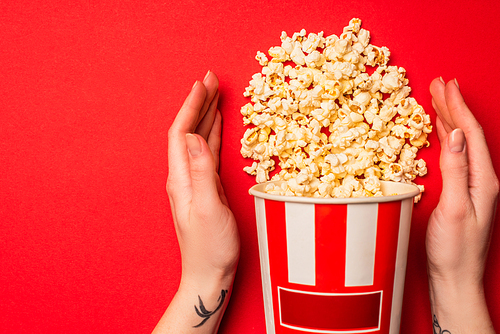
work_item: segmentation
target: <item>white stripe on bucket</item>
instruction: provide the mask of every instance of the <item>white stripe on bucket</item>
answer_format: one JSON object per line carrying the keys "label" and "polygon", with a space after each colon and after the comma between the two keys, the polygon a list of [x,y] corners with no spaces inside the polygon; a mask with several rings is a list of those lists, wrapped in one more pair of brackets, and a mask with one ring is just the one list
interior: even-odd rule
{"label": "white stripe on bucket", "polygon": [[267,329],[266,333],[271,334],[275,334],[275,329],[273,308],[273,304],[269,258],[267,234],[267,226],[265,204],[265,200],[261,198],[255,197],[256,215],[259,250],[261,270],[261,274],[263,285],[263,295],[265,312],[266,328]]}
{"label": "white stripe on bucket", "polygon": [[345,286],[366,286],[373,285],[374,277],[375,255],[377,228],[378,204],[349,204],[347,207],[347,214],[346,253]]}
{"label": "white stripe on bucket", "polygon": [[315,265],[315,209],[314,204],[295,203],[285,202],[286,226],[287,253],[288,275],[288,279],[290,283],[294,283],[306,285],[316,285]]}
{"label": "white stripe on bucket", "polygon": [[410,231],[413,202],[413,197],[402,201],[401,205],[400,222],[397,253],[396,258],[394,283],[390,325],[390,334],[398,334],[400,331],[400,325],[402,306],[402,299],[403,295],[406,270],[408,248]]}

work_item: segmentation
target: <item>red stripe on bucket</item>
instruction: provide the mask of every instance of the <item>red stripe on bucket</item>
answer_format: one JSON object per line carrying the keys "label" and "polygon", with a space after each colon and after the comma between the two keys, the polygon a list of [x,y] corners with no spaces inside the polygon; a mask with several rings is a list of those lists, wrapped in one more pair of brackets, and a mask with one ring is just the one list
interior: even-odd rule
{"label": "red stripe on bucket", "polygon": [[[286,230],[286,224],[285,203],[283,202],[265,200],[265,205],[267,225],[267,234],[269,254],[269,262],[271,281],[273,310],[279,310],[278,293],[277,286],[283,282],[288,282],[287,267],[287,253]],[[274,314],[274,322],[279,324],[279,312],[275,311]]]}
{"label": "red stripe on bucket", "polygon": [[325,331],[334,331],[373,330],[379,328],[380,310],[382,294],[381,291],[364,294],[337,295],[325,294],[314,294],[280,288],[279,291],[280,303],[281,323],[290,327],[298,329]]}
{"label": "red stripe on bucket", "polygon": [[347,205],[325,205],[315,204],[316,226],[316,270],[317,280],[316,284],[318,291],[331,292],[338,291],[338,287],[344,287],[345,273],[346,226]]}
{"label": "red stripe on bucket", "polygon": [[375,278],[374,285],[384,291],[384,300],[382,306],[383,311],[381,325],[381,333],[389,333],[394,280],[397,251],[399,228],[400,230],[400,223],[401,201],[393,202],[380,203],[379,207],[377,235],[377,244],[375,262]]}

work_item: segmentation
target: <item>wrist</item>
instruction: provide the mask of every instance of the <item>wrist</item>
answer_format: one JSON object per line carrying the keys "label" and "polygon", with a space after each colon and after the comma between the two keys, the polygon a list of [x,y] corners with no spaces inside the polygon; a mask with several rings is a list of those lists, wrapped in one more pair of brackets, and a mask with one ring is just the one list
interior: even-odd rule
{"label": "wrist", "polygon": [[485,303],[483,286],[463,283],[459,282],[443,281],[429,280],[429,290],[431,307],[437,312],[454,314],[462,310],[466,310],[475,306],[473,305],[480,305]]}
{"label": "wrist", "polygon": [[213,292],[220,292],[221,289],[230,290],[233,284],[234,278],[234,274],[218,272],[213,272],[211,273],[202,274],[200,273],[183,273],[180,280],[179,290],[198,291],[204,291],[208,293]]}
{"label": "wrist", "polygon": [[447,298],[458,300],[470,298],[475,299],[484,297],[484,288],[482,280],[478,279],[469,279],[465,277],[448,277],[432,275],[428,275],[431,297],[442,298],[446,297]]}
{"label": "wrist", "polygon": [[[229,301],[234,277],[230,276],[208,276],[204,278],[194,275],[187,275],[183,274],[179,286],[178,290],[171,305],[175,302],[182,303],[182,307],[183,324],[189,324],[189,331],[183,327],[182,333],[216,333],[221,320]],[[178,333],[175,331],[166,331],[167,333]]]}
{"label": "wrist", "polygon": [[443,330],[447,330],[454,334],[475,332],[476,333],[494,333],[486,304],[482,282],[478,284],[464,281],[454,280],[439,280],[429,278],[429,288],[431,307],[433,315],[440,325]]}
{"label": "wrist", "polygon": [[218,267],[197,262],[196,263],[183,260],[181,280],[180,284],[182,285],[199,288],[203,286],[210,287],[223,286],[221,285],[231,286],[236,274],[237,266],[237,262],[230,266]]}
{"label": "wrist", "polygon": [[184,293],[196,296],[200,295],[203,299],[216,301],[220,296],[222,291],[226,291],[225,294],[228,295],[231,291],[236,271],[216,270],[190,271],[183,269],[179,289],[179,293]]}
{"label": "wrist", "polygon": [[216,333],[224,312],[228,304],[229,298],[231,293],[234,275],[210,273],[205,271],[206,276],[201,276],[200,271],[192,272],[186,271],[183,267],[183,272],[178,290],[171,302],[167,310],[155,329],[152,333],[183,333],[187,334],[192,333],[204,333],[211,334]]}

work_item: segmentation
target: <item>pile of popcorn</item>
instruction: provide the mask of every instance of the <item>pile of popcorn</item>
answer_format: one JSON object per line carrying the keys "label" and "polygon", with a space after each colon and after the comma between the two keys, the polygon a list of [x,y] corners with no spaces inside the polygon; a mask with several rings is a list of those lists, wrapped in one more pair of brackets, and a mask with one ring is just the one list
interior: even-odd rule
{"label": "pile of popcorn", "polygon": [[[361,28],[361,20],[353,18],[339,37],[335,35],[324,37],[323,32],[306,34],[304,29],[290,37],[283,31],[281,35],[281,46],[271,47],[268,52],[270,59],[263,52],[257,52],[256,59],[263,68],[261,72],[253,75],[243,95],[251,98],[251,102],[241,108],[244,125],[252,126],[247,129],[241,142],[241,155],[255,160],[252,165],[244,168],[247,173],[255,175],[257,183],[268,181],[277,161],[280,168],[271,179],[285,182],[267,185],[266,192],[278,195],[340,198],[368,196],[381,196],[380,180],[389,180],[415,184],[414,179],[427,173],[425,160],[415,158],[419,149],[430,144],[426,139],[432,129],[430,118],[414,98],[408,96],[411,90],[405,77],[406,71],[402,67],[386,66],[391,52],[385,47],[378,47],[370,44],[370,32]],[[368,65],[374,72],[370,75],[366,70]],[[425,187],[418,185],[422,193]]]}

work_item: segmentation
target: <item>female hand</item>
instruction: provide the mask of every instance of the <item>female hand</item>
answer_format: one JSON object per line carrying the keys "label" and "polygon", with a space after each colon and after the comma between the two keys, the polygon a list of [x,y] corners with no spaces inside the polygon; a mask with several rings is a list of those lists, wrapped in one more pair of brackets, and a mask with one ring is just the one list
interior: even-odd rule
{"label": "female hand", "polygon": [[179,290],[164,316],[155,330],[156,333],[189,333],[196,330],[196,333],[215,333],[228,300],[239,257],[239,237],[235,219],[229,208],[218,174],[219,153],[221,138],[221,114],[217,109],[218,95],[218,80],[215,74],[209,71],[203,82],[196,81],[170,129],[168,139],[168,160],[169,168],[167,189],[182,259],[182,274]]}
{"label": "female hand", "polygon": [[427,231],[426,243],[431,304],[433,310],[435,327],[455,333],[466,332],[489,333],[493,331],[484,299],[483,284],[483,276],[497,200],[499,185],[492,163],[482,128],[466,105],[461,94],[456,80],[445,83],[440,79],[435,79],[431,84],[432,104],[437,113],[436,129],[441,145],[441,158],[440,162],[443,182],[443,187],[439,202],[430,218]]}
{"label": "female hand", "polygon": [[218,79],[214,73],[209,72],[203,83],[197,81],[169,130],[168,144],[168,156],[169,168],[167,188],[182,258],[183,279],[193,279],[206,278],[208,274],[234,275],[239,255],[239,241],[237,227],[234,217],[229,208],[218,174],[219,154],[221,138],[221,114],[217,109],[218,95]]}

